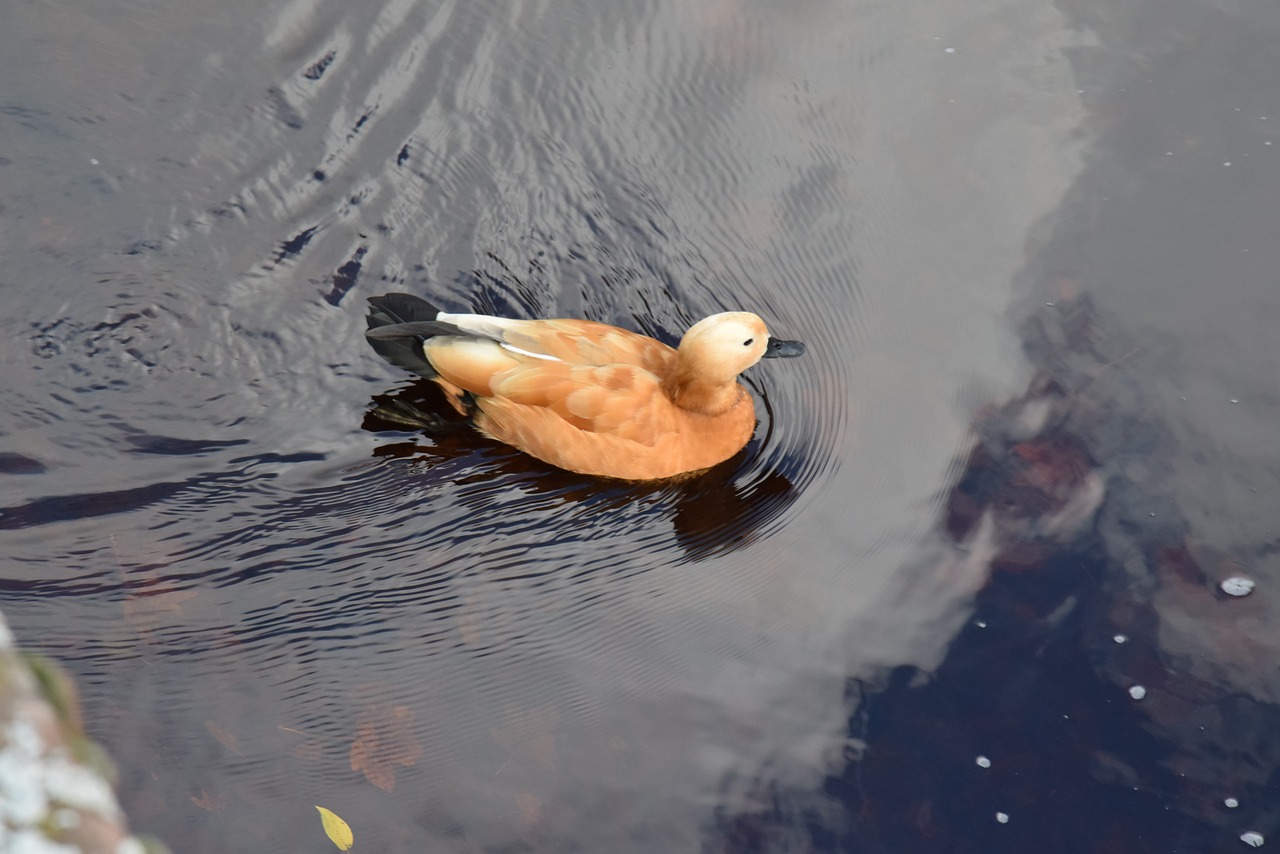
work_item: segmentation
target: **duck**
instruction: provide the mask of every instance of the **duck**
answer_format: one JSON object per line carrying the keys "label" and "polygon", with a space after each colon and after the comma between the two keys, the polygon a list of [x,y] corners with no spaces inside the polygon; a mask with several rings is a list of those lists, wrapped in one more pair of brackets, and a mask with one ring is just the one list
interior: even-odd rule
{"label": "duck", "polygon": [[739,310],[714,314],[690,326],[676,348],[637,332],[585,319],[516,319],[486,315],[444,312],[420,296],[389,292],[369,299],[366,336],[373,349],[388,362],[433,381],[442,389],[450,405],[480,433],[561,469],[586,475],[630,481],[652,481],[693,476],[732,457],[748,443],[756,427],[754,400],[738,376],[763,358],[800,356],[806,349],[801,342],[773,338],[759,315]]}

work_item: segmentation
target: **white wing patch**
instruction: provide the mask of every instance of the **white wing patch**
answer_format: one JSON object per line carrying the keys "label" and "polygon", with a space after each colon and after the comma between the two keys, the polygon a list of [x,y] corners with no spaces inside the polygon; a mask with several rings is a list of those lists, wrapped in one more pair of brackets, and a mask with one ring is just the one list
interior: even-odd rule
{"label": "white wing patch", "polygon": [[562,360],[556,357],[545,354],[535,353],[504,342],[499,342],[502,349],[515,353],[534,358],[548,361],[561,362]]}
{"label": "white wing patch", "polygon": [[516,322],[510,319],[484,315],[438,312],[437,321],[453,324],[464,332],[484,338],[500,341],[505,339],[507,330]]}
{"label": "white wing patch", "polygon": [[510,352],[542,360],[561,362],[559,358],[545,354],[529,351],[506,342],[508,331],[514,326],[521,325],[523,322],[505,318],[474,314],[449,313],[441,311],[437,316],[438,321],[452,324],[463,332],[485,339],[496,341],[504,349]]}

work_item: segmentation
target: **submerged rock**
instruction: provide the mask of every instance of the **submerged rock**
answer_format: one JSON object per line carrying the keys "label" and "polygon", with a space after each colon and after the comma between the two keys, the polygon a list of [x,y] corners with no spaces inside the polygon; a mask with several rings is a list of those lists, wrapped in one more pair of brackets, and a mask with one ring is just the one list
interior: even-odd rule
{"label": "submerged rock", "polygon": [[77,696],[70,678],[51,661],[16,651],[9,628],[0,615],[0,854],[141,854],[166,851],[163,846],[133,837],[112,789],[113,770],[104,753],[83,733]]}

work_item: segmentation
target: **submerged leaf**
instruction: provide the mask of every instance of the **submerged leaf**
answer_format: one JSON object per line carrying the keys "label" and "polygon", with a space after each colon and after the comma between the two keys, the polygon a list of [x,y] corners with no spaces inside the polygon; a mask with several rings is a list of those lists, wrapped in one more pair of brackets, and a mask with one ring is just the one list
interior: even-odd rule
{"label": "submerged leaf", "polygon": [[222,809],[225,799],[216,797],[207,792],[208,791],[202,788],[202,795],[198,798],[194,796],[190,797],[191,802],[201,809],[212,812],[217,812]]}
{"label": "submerged leaf", "polygon": [[395,764],[407,767],[414,766],[424,751],[412,733],[413,713],[408,707],[377,704],[365,709],[357,723],[357,732],[349,753],[352,771],[362,772],[372,784],[390,793],[395,788],[396,776]]}
{"label": "submerged leaf", "polygon": [[353,834],[347,823],[333,812],[321,806],[315,806],[321,816],[323,829],[328,837],[340,850],[345,851],[352,847],[354,839]]}
{"label": "submerged leaf", "polygon": [[204,721],[206,727],[210,734],[226,748],[239,755],[243,755],[240,749],[237,736],[227,729],[211,719]]}

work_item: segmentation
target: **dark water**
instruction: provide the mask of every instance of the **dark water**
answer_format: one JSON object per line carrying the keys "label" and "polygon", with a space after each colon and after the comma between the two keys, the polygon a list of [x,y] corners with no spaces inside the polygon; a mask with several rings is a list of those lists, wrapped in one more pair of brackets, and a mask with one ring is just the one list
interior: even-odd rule
{"label": "dark water", "polygon": [[[1280,623],[1275,619],[1280,533],[1279,280],[1280,8],[1261,0],[747,4],[735,3],[99,3],[75,10],[38,0],[9,7],[0,44],[0,293],[1,604],[22,643],[60,657],[80,678],[90,729],[120,760],[122,799],[135,825],[188,852],[323,849],[314,803],[338,812],[368,851],[1239,851],[1245,831],[1280,834]],[[363,340],[363,298],[388,290],[416,291],[455,310],[597,318],[672,340],[692,321],[717,310],[754,309],[809,355],[752,369],[762,425],[745,453],[692,483],[636,488],[565,475],[467,434],[430,439],[370,414],[389,399],[428,400],[432,392],[378,360]],[[1217,586],[1237,574],[1258,586],[1238,600]]]}

